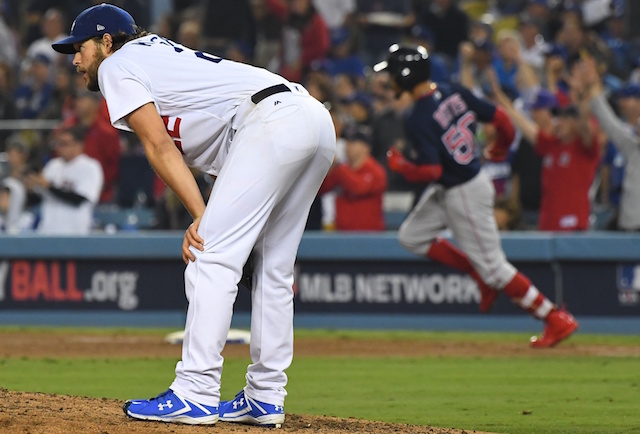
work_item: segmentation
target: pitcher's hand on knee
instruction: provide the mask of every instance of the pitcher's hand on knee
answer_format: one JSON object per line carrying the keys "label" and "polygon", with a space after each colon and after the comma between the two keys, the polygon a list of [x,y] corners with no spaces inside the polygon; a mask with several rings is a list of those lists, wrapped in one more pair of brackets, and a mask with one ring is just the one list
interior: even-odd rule
{"label": "pitcher's hand on knee", "polygon": [[182,258],[186,265],[190,261],[195,261],[195,257],[191,251],[190,252],[190,247],[193,247],[201,251],[204,251],[204,241],[197,232],[202,217],[197,217],[193,222],[186,230],[183,242],[182,251]]}

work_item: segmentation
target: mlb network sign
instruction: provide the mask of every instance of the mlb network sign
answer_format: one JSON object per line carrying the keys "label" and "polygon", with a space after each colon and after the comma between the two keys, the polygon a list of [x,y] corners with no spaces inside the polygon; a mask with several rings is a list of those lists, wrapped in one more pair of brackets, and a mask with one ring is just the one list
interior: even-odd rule
{"label": "mlb network sign", "polygon": [[454,274],[446,275],[438,273],[430,275],[426,274],[418,275],[392,274],[357,274],[353,276],[349,274],[339,273],[334,275],[317,273],[319,274],[303,274],[299,277],[298,290],[299,300],[306,303],[371,303],[388,304],[392,303],[447,304],[457,303],[461,304],[476,303],[480,302],[480,294],[476,284],[472,279]]}
{"label": "mlb network sign", "polygon": [[296,311],[317,312],[329,311],[336,312],[427,312],[476,312],[480,297],[480,293],[475,281],[468,276],[433,264],[422,264],[418,267],[396,266],[362,262],[358,264],[301,264],[297,267],[295,289],[296,297]]}

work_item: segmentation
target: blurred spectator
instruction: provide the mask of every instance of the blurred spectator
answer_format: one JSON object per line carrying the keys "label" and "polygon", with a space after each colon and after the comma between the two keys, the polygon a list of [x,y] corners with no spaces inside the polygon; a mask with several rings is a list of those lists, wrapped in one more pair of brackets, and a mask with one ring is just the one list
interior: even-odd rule
{"label": "blurred spectator", "polygon": [[18,63],[18,53],[16,39],[13,33],[1,13],[0,14],[0,64],[6,64],[13,68]]}
{"label": "blurred spectator", "polygon": [[106,111],[106,102],[100,93],[84,90],[77,95],[75,105],[75,116],[68,121],[67,125],[76,125],[82,128],[85,133],[83,140],[84,153],[89,157],[96,160],[100,163],[104,177],[99,202],[103,203],[114,201],[114,189],[118,179],[120,155],[121,155],[120,134],[111,124]]}
{"label": "blurred spectator", "polygon": [[69,36],[65,33],[66,27],[65,18],[60,10],[52,8],[47,10],[42,18],[40,27],[43,36],[31,43],[27,49],[22,66],[23,71],[29,70],[31,64],[37,57],[42,56],[47,57],[51,66],[49,73],[52,80],[58,66],[62,65],[65,60],[65,56],[53,50],[52,44],[63,38]]}
{"label": "blurred spectator", "polygon": [[612,54],[612,61],[609,65],[609,71],[623,80],[628,79],[633,63],[633,49],[632,45],[627,38],[626,20],[623,7],[618,7],[613,10],[611,15],[606,21],[606,30],[601,34],[604,42]]}
{"label": "blurred spectator", "polygon": [[548,0],[529,0],[524,10],[524,11],[528,16],[540,23],[540,32],[546,40],[552,40],[552,34],[549,25],[551,11],[549,7]]}
{"label": "blurred spectator", "polygon": [[372,64],[385,57],[389,46],[401,40],[407,30],[415,23],[415,15],[412,7],[411,0],[357,0],[356,20],[362,36],[361,56],[364,64]]}
{"label": "blurred spectator", "polygon": [[584,99],[576,102],[580,108],[572,105],[557,109],[555,126],[552,133],[548,133],[513,107],[511,101],[496,87],[493,91],[525,138],[535,144],[535,151],[544,158],[541,176],[541,203],[538,229],[546,231],[572,231],[589,229],[589,223],[591,208],[589,193],[600,161],[600,147],[597,128],[591,118]]}
{"label": "blurred spectator", "polygon": [[333,80],[334,89],[336,98],[341,101],[345,101],[351,97],[360,89],[360,82],[358,77],[347,74],[337,74]]}
{"label": "blurred spectator", "polygon": [[180,25],[177,32],[176,39],[177,42],[187,47],[197,50],[201,49],[201,27],[200,23],[194,20],[184,20]]}
{"label": "blurred spectator", "polygon": [[83,139],[86,131],[79,127],[64,128],[57,132],[54,139],[56,152],[58,156],[47,163],[41,173],[33,173],[27,176],[26,181],[27,186],[42,196],[41,211],[41,219],[37,228],[40,233],[47,234],[63,234],[67,235],[76,234],[88,234],[92,228],[94,206],[98,201],[103,182],[103,174],[99,162],[83,154]]}
{"label": "blurred spectator", "polygon": [[[15,106],[14,99],[13,72],[11,67],[7,63],[0,62],[0,119],[8,120],[16,118],[17,114],[17,110]],[[9,134],[9,132],[0,130],[0,143],[4,143],[4,141]]]}
{"label": "blurred spectator", "polygon": [[590,100],[590,108],[600,123],[603,129],[611,141],[617,147],[624,157],[627,163],[623,181],[619,213],[617,224],[620,229],[627,231],[640,231],[640,171],[640,137],[635,129],[619,120],[605,99],[603,84],[599,76],[595,62],[591,58],[583,62],[582,77],[583,90]]}
{"label": "blurred spectator", "polygon": [[[614,214],[612,220],[607,225],[607,229],[616,230],[620,203],[623,188],[623,184],[626,161],[624,155],[613,142],[609,141],[606,148],[601,169],[601,178],[600,195],[601,203],[604,207],[614,209]],[[640,85],[628,83],[617,94],[617,105],[622,120],[630,130],[637,133],[640,126]]]}
{"label": "blurred spectator", "polygon": [[265,68],[273,71],[277,70],[278,67],[282,27],[279,18],[266,6],[266,0],[251,0],[252,13],[255,25],[254,65]]}
{"label": "blurred spectator", "polygon": [[311,95],[326,106],[330,111],[337,103],[332,78],[321,66],[320,68],[312,70],[307,76],[307,81],[305,82],[305,86]]}
{"label": "blurred spectator", "polygon": [[519,21],[518,30],[520,34],[522,42],[522,57],[525,62],[532,67],[538,76],[542,78],[542,74],[544,67],[544,61],[545,63],[544,52],[545,41],[542,32],[542,25],[539,20],[527,14],[520,14]]}
{"label": "blurred spectator", "polygon": [[367,126],[371,125],[372,109],[373,111],[372,98],[369,93],[363,91],[359,91],[354,93],[343,102],[344,105],[352,120],[357,124]]}
{"label": "blurred spectator", "polygon": [[459,82],[468,89],[474,92],[475,95],[484,97],[490,86],[489,75],[492,69],[494,46],[490,40],[476,40],[472,42],[463,42],[460,47],[459,78]]}
{"label": "blurred spectator", "polygon": [[75,104],[74,89],[74,85],[72,77],[72,70],[67,67],[60,67],[57,71],[50,101],[40,114],[39,117],[43,119],[51,119],[64,121],[76,115],[74,109]]}
{"label": "blurred spectator", "polygon": [[518,95],[517,76],[522,59],[521,54],[521,41],[518,33],[512,30],[504,29],[498,33],[497,37],[498,51],[498,56],[494,59],[493,64],[500,85],[503,89],[507,89],[514,95]]}
{"label": "blurred spectator", "polygon": [[357,52],[353,38],[347,28],[343,28],[332,31],[331,36],[331,45],[327,59],[318,62],[322,64],[322,67],[329,75],[334,76],[338,74],[346,74],[358,77],[364,77],[365,73],[365,66]]}
{"label": "blurred spectator", "polygon": [[[203,8],[202,17],[202,22],[206,23],[202,28],[202,41],[203,51],[222,56],[224,55],[228,47],[232,42],[241,41],[253,46],[253,20],[249,0],[203,0],[201,3]],[[132,14],[135,18],[137,23],[137,16]]]}
{"label": "blurred spectator", "polygon": [[630,128],[636,131],[640,130],[640,84],[632,83],[628,83],[617,92],[617,106],[623,121],[627,123]]}
{"label": "blurred spectator", "polygon": [[433,32],[435,52],[445,55],[452,61],[457,57],[459,47],[462,42],[469,39],[470,20],[466,13],[459,8],[457,4],[457,0],[433,0],[426,10],[422,10],[418,21],[427,26]]}
{"label": "blurred spectator", "polygon": [[494,41],[495,37],[494,32],[492,25],[486,22],[482,19],[470,21],[469,37],[468,40],[473,41]]}
{"label": "blurred spectator", "polygon": [[[512,188],[511,201],[518,204],[521,218],[522,229],[532,230],[537,229],[541,198],[541,185],[542,157],[535,152],[533,143],[521,136],[512,161]],[[534,101],[526,107],[530,113],[532,121],[537,125],[539,129],[552,134],[554,122],[552,112],[557,106],[556,97],[546,89],[539,89]]]}
{"label": "blurred spectator", "polygon": [[0,181],[0,232],[4,232],[10,234],[15,234],[28,231],[33,229],[34,220],[33,215],[25,210],[26,198],[26,188],[22,182],[14,178],[9,177]]}
{"label": "blurred spectator", "polygon": [[28,171],[29,150],[29,146],[19,133],[14,133],[5,140],[6,158],[6,164],[2,169],[2,173],[0,178],[11,177],[21,181]]}
{"label": "blurred spectator", "polygon": [[585,28],[579,8],[574,15],[565,13],[562,17],[562,25],[557,35],[556,40],[566,48],[567,54],[567,65],[569,71],[574,64],[587,54],[594,56],[608,64],[613,63],[614,58],[612,54],[600,37],[596,33]]}
{"label": "blurred spectator", "polygon": [[356,0],[313,0],[313,4],[315,8],[322,17],[331,32],[349,27],[352,17],[356,11]]}
{"label": "blurred spectator", "polygon": [[556,97],[558,105],[562,107],[569,105],[568,86],[564,78],[568,72],[567,63],[567,52],[564,46],[559,44],[552,44],[547,47],[545,51],[545,68],[543,86],[552,92]]}
{"label": "blurred spectator", "polygon": [[278,72],[288,80],[296,82],[300,82],[309,70],[313,61],[325,58],[330,47],[330,34],[325,22],[312,5],[311,0],[266,0],[268,7],[283,22],[280,64]]}
{"label": "blurred spectator", "polygon": [[24,81],[17,89],[15,93],[15,102],[19,118],[33,119],[37,118],[41,115],[51,99],[53,88],[50,75],[51,60],[43,54],[38,54],[32,61]]}
{"label": "blurred spectator", "polygon": [[581,21],[579,18],[569,18],[564,21],[556,38],[556,41],[561,44],[566,50],[567,56],[567,60],[570,66],[572,62],[580,56],[580,50],[584,49],[587,43],[585,30]]}
{"label": "blurred spectator", "polygon": [[387,186],[386,169],[370,156],[370,133],[362,127],[355,127],[345,132],[346,140],[346,163],[333,165],[320,189],[321,194],[337,188],[339,190],[336,200],[336,229],[340,231],[384,231],[385,225],[382,204],[382,198]]}

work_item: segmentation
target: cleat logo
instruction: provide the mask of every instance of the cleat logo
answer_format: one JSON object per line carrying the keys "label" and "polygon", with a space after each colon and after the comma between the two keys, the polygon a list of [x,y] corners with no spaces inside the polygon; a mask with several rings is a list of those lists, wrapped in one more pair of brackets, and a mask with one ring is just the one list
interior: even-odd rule
{"label": "cleat logo", "polygon": [[244,405],[244,398],[242,398],[238,401],[234,401],[233,403],[233,406],[234,410]]}
{"label": "cleat logo", "polygon": [[275,101],[274,104],[274,106],[279,104],[282,102],[278,101]]}
{"label": "cleat logo", "polygon": [[275,405],[274,408],[275,411],[278,412],[284,411],[283,410],[283,406],[277,405]]}
{"label": "cleat logo", "polygon": [[158,409],[161,411],[163,411],[165,407],[169,408],[170,410],[173,406],[171,400],[167,400],[165,404],[159,403],[158,405]]}

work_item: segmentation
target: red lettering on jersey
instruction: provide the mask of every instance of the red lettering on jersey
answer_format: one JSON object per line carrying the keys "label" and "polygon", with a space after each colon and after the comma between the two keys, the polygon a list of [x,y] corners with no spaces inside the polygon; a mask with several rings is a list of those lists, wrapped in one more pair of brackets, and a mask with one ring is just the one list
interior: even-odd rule
{"label": "red lettering on jersey", "polygon": [[167,116],[161,116],[164,123],[166,129],[169,135],[174,141],[175,145],[183,156],[184,154],[180,137],[180,130],[181,118],[177,116],[171,130],[169,126],[169,122],[170,118]]}

